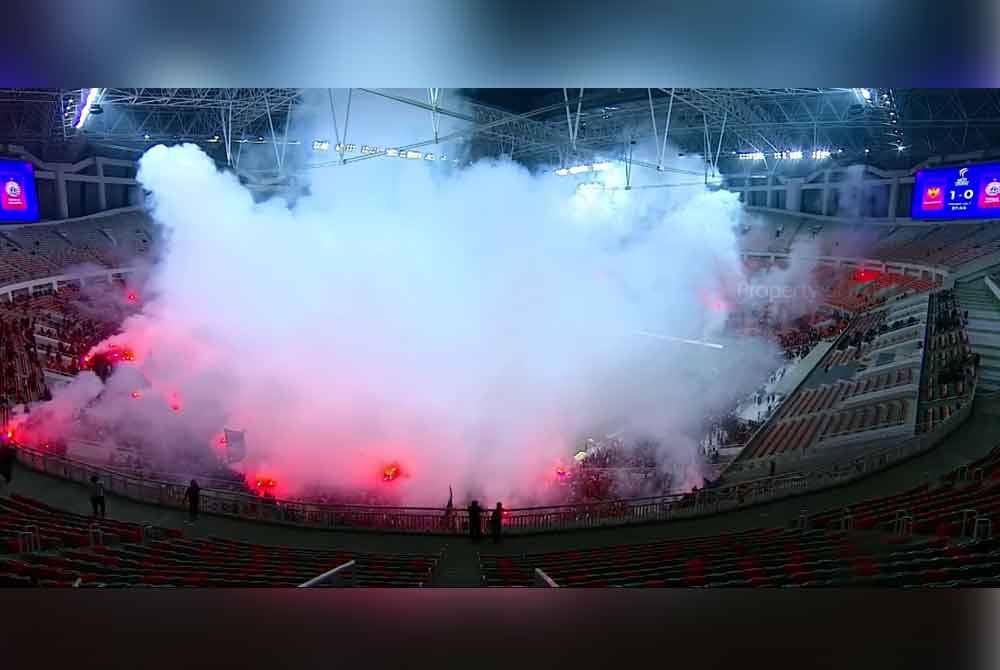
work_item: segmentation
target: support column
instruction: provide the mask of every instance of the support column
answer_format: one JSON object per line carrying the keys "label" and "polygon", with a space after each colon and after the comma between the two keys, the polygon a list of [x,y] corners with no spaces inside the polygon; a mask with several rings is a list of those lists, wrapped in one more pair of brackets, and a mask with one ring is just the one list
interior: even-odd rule
{"label": "support column", "polygon": [[785,184],[786,190],[786,210],[790,212],[801,212],[802,189],[803,181],[800,177],[793,179],[787,179]]}
{"label": "support column", "polygon": [[890,187],[887,217],[891,220],[895,220],[897,217],[897,208],[899,184],[899,178],[897,177],[892,182]]}
{"label": "support column", "polygon": [[108,209],[108,186],[104,179],[104,158],[95,158],[94,162],[97,167],[97,178],[101,180],[97,184],[97,203],[98,211],[102,212]]}
{"label": "support column", "polygon": [[824,216],[831,216],[830,208],[831,194],[831,187],[830,183],[831,171],[827,170],[825,174],[823,191],[822,192],[822,207],[821,211]]}
{"label": "support column", "polygon": [[104,179],[104,159],[98,156],[95,160],[97,177],[99,178],[98,189],[98,203],[99,211],[105,211],[108,209],[107,204],[107,185]]}
{"label": "support column", "polygon": [[145,197],[145,192],[140,184],[133,187],[129,187],[131,190],[129,201],[129,205],[145,208],[146,204]]}
{"label": "support column", "polygon": [[58,211],[58,215],[60,219],[69,219],[68,200],[65,176],[63,171],[57,168],[55,175],[55,186]]}

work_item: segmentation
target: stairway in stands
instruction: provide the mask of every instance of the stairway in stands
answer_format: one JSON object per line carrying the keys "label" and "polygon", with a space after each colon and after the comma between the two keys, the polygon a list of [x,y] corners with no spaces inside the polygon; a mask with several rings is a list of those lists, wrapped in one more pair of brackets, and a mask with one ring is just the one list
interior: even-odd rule
{"label": "stairway in stands", "polygon": [[973,351],[981,356],[980,381],[980,391],[992,392],[1000,391],[1000,302],[986,285],[982,277],[957,284],[955,289],[962,309],[968,311],[968,323],[967,330]]}
{"label": "stairway in stands", "polygon": [[480,569],[479,550],[493,546],[485,539],[478,543],[473,543],[465,538],[452,538],[445,545],[441,561],[429,586],[450,588],[457,587],[478,587],[482,585],[482,578]]}

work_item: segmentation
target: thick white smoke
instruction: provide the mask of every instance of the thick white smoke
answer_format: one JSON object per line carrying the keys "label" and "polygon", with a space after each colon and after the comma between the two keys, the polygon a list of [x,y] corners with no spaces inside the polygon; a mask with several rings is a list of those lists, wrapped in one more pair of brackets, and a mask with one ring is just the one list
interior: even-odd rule
{"label": "thick white smoke", "polygon": [[[575,180],[531,172],[511,161],[483,161],[461,168],[381,158],[311,172],[310,194],[290,206],[277,198],[256,204],[248,191],[193,145],[153,147],[141,158],[139,180],[151,194],[150,213],[165,229],[165,254],[152,273],[143,310],[110,342],[135,350],[138,370],[129,381],[119,372],[88,412],[118,425],[128,424],[169,448],[172,443],[212,443],[223,427],[246,429],[249,473],[275,477],[283,494],[314,482],[352,488],[375,486],[385,465],[397,461],[404,476],[393,484],[404,502],[441,505],[451,484],[458,498],[516,503],[542,499],[557,464],[570,460],[576,440],[592,431],[620,430],[659,439],[667,467],[677,467],[684,483],[700,485],[696,435],[703,416],[756,387],[773,367],[773,346],[763,341],[720,339],[725,316],[706,296],[718,294],[721,278],[742,276],[735,233],[742,213],[735,194],[693,186],[578,194]],[[709,348],[643,336],[641,332],[721,342],[725,349]],[[75,383],[88,385],[88,394],[68,388],[56,398],[57,406],[72,397],[94,398],[91,374]],[[617,168],[601,176],[611,186],[622,180]],[[677,163],[700,171],[698,158]],[[138,400],[127,390],[142,385]]]}

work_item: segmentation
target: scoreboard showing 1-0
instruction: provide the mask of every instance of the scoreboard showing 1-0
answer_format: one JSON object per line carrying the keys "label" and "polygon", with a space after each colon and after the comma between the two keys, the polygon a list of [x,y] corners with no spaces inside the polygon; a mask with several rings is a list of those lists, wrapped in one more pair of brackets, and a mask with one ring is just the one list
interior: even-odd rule
{"label": "scoreboard showing 1-0", "polygon": [[914,186],[911,219],[963,220],[1000,218],[1000,163],[992,163],[959,167],[927,169],[917,172]]}
{"label": "scoreboard showing 1-0", "polygon": [[39,210],[33,165],[27,161],[0,159],[0,224],[34,222],[39,219]]}

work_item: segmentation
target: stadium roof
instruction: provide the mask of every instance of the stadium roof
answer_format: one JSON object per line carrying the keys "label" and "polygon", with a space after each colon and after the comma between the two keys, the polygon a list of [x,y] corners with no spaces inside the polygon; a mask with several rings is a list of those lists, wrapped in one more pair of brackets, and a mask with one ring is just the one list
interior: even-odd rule
{"label": "stadium roof", "polygon": [[[437,89],[399,90],[354,89],[355,94],[375,95],[426,110],[429,116],[442,115],[468,122],[462,134],[474,140],[480,153],[507,153],[522,161],[570,164],[599,156],[612,159],[624,156],[630,142],[662,144],[665,129],[671,146],[681,153],[709,154],[723,172],[743,172],[750,162],[772,170],[778,155],[785,169],[792,169],[791,152],[802,152],[803,171],[814,151],[830,151],[830,160],[863,161],[885,168],[909,168],[933,157],[973,157],[1000,145],[1000,92],[996,89],[889,89],[879,88],[773,89],[463,89],[440,96]],[[213,145],[221,153],[241,138],[251,141],[281,143],[287,112],[302,100],[302,90],[289,88],[227,89],[106,88],[93,95],[89,89],[0,89],[0,142],[21,145],[50,160],[74,159],[84,152],[137,152],[154,142],[187,140]],[[90,94],[94,108],[84,125],[78,120]],[[414,144],[428,140],[424,137],[413,137]],[[456,105],[457,94],[466,100]]]}

